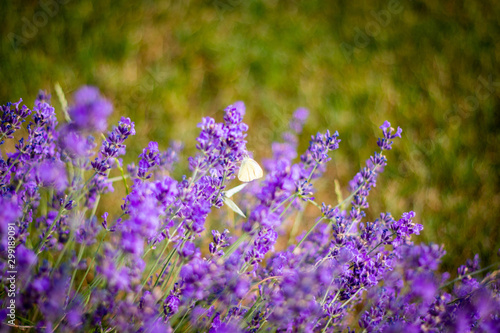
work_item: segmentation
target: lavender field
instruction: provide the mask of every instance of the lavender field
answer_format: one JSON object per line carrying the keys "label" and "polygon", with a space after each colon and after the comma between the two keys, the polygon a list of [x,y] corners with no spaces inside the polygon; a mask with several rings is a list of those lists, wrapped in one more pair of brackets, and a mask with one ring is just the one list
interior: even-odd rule
{"label": "lavender field", "polygon": [[498,123],[498,4],[424,1],[375,1],[369,4],[282,1],[98,2],[46,0],[22,5],[7,1],[0,5],[3,20],[0,56],[0,152],[0,332],[500,332],[499,256]]}

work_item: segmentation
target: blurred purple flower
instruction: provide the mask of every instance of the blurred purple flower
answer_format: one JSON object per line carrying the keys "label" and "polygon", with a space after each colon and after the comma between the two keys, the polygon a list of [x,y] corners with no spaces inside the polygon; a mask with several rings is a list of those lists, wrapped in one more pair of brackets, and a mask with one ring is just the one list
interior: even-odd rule
{"label": "blurred purple flower", "polygon": [[75,127],[80,131],[101,132],[105,131],[107,127],[107,118],[111,115],[113,108],[110,102],[102,96],[97,88],[89,86],[83,86],[76,91],[73,97],[74,99],[73,105],[69,107],[68,112]]}
{"label": "blurred purple flower", "polygon": [[37,174],[40,180],[41,185],[51,187],[58,191],[64,191],[68,185],[65,165],[59,161],[53,161],[47,160],[38,165],[37,170]]}

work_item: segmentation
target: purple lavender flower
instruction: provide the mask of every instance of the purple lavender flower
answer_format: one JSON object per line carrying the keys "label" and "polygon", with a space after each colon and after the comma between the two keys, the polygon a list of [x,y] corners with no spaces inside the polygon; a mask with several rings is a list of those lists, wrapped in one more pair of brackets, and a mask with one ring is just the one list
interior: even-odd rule
{"label": "purple lavender flower", "polygon": [[17,197],[0,196],[0,216],[2,223],[0,223],[0,248],[1,252],[6,252],[9,239],[9,235],[14,237],[17,236],[18,231],[18,227],[16,225],[17,219],[21,217],[22,212],[21,208],[17,204]]}
{"label": "purple lavender flower", "polygon": [[338,149],[341,140],[337,138],[339,135],[337,131],[331,135],[328,129],[325,134],[317,133],[317,135],[312,137],[307,152],[301,158],[305,170],[311,170],[314,166],[322,164],[331,160],[328,154],[330,151]]}
{"label": "purple lavender flower", "polygon": [[[107,180],[107,177],[98,174],[91,179],[87,187],[87,190],[85,194],[85,207],[92,210],[94,206],[99,195],[107,193],[114,191],[113,184]],[[113,163],[109,166],[114,165]]]}
{"label": "purple lavender flower", "polygon": [[133,277],[129,268],[125,266],[118,268],[114,260],[116,257],[117,252],[109,247],[104,248],[104,255],[98,259],[97,272],[103,275],[107,281],[108,287],[111,292],[124,291],[130,291],[132,287],[132,279]]}
{"label": "purple lavender flower", "polygon": [[149,170],[160,163],[160,155],[157,142],[150,142],[147,148],[144,148],[142,154],[139,155],[140,161],[139,159],[139,164],[137,177],[143,180],[149,179],[153,175],[145,175]]}
{"label": "purple lavender flower", "polygon": [[173,294],[171,293],[166,299],[164,303],[163,308],[164,314],[167,320],[174,314],[178,312],[179,304],[180,306],[180,301],[178,295]]}
{"label": "purple lavender flower", "polygon": [[268,318],[269,322],[285,329],[298,329],[304,331],[312,331],[322,313],[321,306],[315,299],[321,297],[321,291],[325,285],[325,281],[329,283],[328,275],[332,273],[325,270],[308,272],[297,270],[288,270],[285,275],[281,280],[279,290],[271,294],[269,298],[271,313]]}
{"label": "purple lavender flower", "polygon": [[202,154],[189,158],[189,165],[194,174],[189,180],[185,178],[179,185],[179,199],[182,203],[176,215],[182,219],[182,223],[188,231],[198,235],[205,229],[204,224],[212,206],[219,208],[223,205],[223,192],[226,182],[234,178],[237,166],[248,153],[246,149],[245,133],[248,128],[242,121],[245,110],[243,103],[238,102],[225,109],[224,123],[216,123],[214,119],[207,117],[198,125],[202,129],[197,141],[197,147]]}
{"label": "purple lavender flower", "polygon": [[4,138],[13,138],[13,134],[16,130],[20,129],[22,123],[26,120],[27,116],[31,114],[31,111],[25,106],[19,107],[22,101],[22,98],[16,103],[8,103],[4,105],[0,106],[1,112],[2,110],[0,129],[0,145],[4,143]]}
{"label": "purple lavender flower", "polygon": [[75,92],[74,97],[74,104],[68,108],[68,112],[72,120],[72,124],[80,131],[94,131],[103,132],[107,127],[107,119],[114,109],[108,100],[101,96],[99,91],[97,88],[89,86],[84,86]]}
{"label": "purple lavender flower", "polygon": [[182,293],[183,297],[183,301],[185,302],[191,299],[203,299],[209,292],[208,288],[207,288],[210,284],[210,264],[207,262],[198,258],[196,258],[187,264],[183,266],[180,272],[180,276],[183,281],[183,289]]}
{"label": "purple lavender flower", "polygon": [[52,187],[58,191],[64,191],[68,185],[65,165],[59,161],[54,161],[46,160],[37,166],[37,175],[40,180],[40,185],[44,186],[48,186]]}
{"label": "purple lavender flower", "polygon": [[16,249],[16,258],[18,258],[18,269],[21,276],[25,278],[29,278],[28,274],[30,274],[33,267],[37,264],[38,260],[34,252],[27,248],[21,243]]}
{"label": "purple lavender flower", "polygon": [[196,247],[194,243],[187,241],[179,252],[180,256],[188,260],[197,254],[199,251]]}
{"label": "purple lavender flower", "polygon": [[229,232],[226,228],[222,234],[218,231],[216,230],[212,230],[213,242],[209,244],[209,250],[212,255],[222,256],[224,253],[222,249],[231,245],[227,242],[232,238],[228,236]]}
{"label": "purple lavender flower", "polygon": [[290,122],[290,128],[297,134],[301,133],[305,122],[307,120],[309,112],[307,109],[303,108],[298,108],[293,114],[292,119]]}
{"label": "purple lavender flower", "polygon": [[197,140],[197,147],[203,154],[189,160],[191,170],[196,170],[197,173],[204,174],[210,171],[219,177],[228,180],[233,179],[238,162],[241,162],[245,156],[248,156],[246,149],[245,133],[249,127],[242,121],[245,110],[243,102],[238,102],[225,108],[224,124],[216,123],[214,119],[207,117],[198,125],[202,130]]}
{"label": "purple lavender flower", "polygon": [[56,149],[56,144],[59,134],[57,130],[56,132],[57,121],[54,108],[46,102],[37,100],[34,107],[32,120],[28,126],[28,130],[29,134],[25,150],[19,149],[19,153],[23,153],[29,156],[30,159],[39,160],[46,158],[57,158]]}
{"label": "purple lavender flower", "polygon": [[106,140],[104,140],[100,151],[94,162],[91,163],[95,171],[100,175],[107,176],[106,172],[111,168],[111,159],[116,157],[125,153],[125,145],[122,143],[131,135],[135,135],[135,124],[128,118],[122,117],[117,127],[114,127],[112,131],[108,133]]}
{"label": "purple lavender flower", "polygon": [[156,198],[156,187],[154,183],[143,182],[145,183],[136,183],[133,190],[126,198],[126,212],[129,216],[128,220],[124,220],[120,227],[122,237],[122,241],[121,245],[125,251],[135,255],[141,255],[143,251],[145,241],[153,238],[156,234],[160,226],[160,217],[163,211]]}
{"label": "purple lavender flower", "polygon": [[172,205],[176,202],[179,193],[178,186],[178,182],[173,179],[169,177],[164,177],[163,180],[155,182],[155,188],[156,198],[162,206],[166,210]]}
{"label": "purple lavender flower", "polygon": [[64,126],[59,132],[59,137],[58,144],[63,152],[76,162],[73,164],[79,165],[76,160],[83,158],[88,158],[94,154],[93,150],[96,146],[93,136],[86,136],[76,130],[71,126]]}
{"label": "purple lavender flower", "polygon": [[391,150],[392,148],[393,141],[390,141],[393,139],[397,137],[401,138],[402,129],[399,127],[397,128],[396,133],[392,133],[395,129],[391,128],[391,124],[387,121],[385,121],[383,125],[379,127],[381,128],[383,132],[383,138],[379,138],[377,144],[381,149],[382,150]]}
{"label": "purple lavender flower", "polygon": [[160,175],[170,175],[174,168],[175,163],[179,162],[179,155],[183,148],[183,144],[178,141],[172,141],[169,148],[165,151],[160,152],[160,161],[158,164],[158,168],[155,173],[158,173],[157,178],[160,178]]}
{"label": "purple lavender flower", "polygon": [[397,236],[392,242],[393,245],[406,244],[410,242],[411,235],[414,234],[418,235],[423,228],[423,226],[417,223],[413,223],[412,219],[414,218],[415,214],[414,212],[409,212],[403,214],[402,218],[396,222],[395,220],[389,227],[395,232]]}
{"label": "purple lavender flower", "polygon": [[[252,212],[249,219],[243,226],[243,230],[250,232],[255,224],[260,227],[253,245],[245,256],[245,262],[254,265],[262,261],[266,253],[274,248],[277,237],[275,230],[283,221],[279,218],[286,212],[283,204],[290,199],[292,204],[297,196],[306,201],[311,200],[314,190],[310,182],[313,178],[318,177],[324,170],[324,163],[330,159],[327,153],[338,148],[340,142],[337,131],[331,136],[328,130],[325,135],[319,133],[311,139],[309,147],[305,154],[301,156],[301,163],[292,166],[290,161],[278,150],[279,162],[275,165],[271,163],[267,167],[277,168],[268,174],[260,191],[256,194],[260,202]],[[306,113],[302,109],[298,114],[300,121],[306,118]],[[289,147],[294,146],[290,142]]]}
{"label": "purple lavender flower", "polygon": [[377,142],[382,152],[380,153],[376,152],[366,162],[366,166],[359,172],[355,175],[354,179],[350,181],[349,185],[352,193],[353,193],[353,199],[351,202],[351,209],[349,213],[349,218],[351,221],[351,229],[356,230],[358,224],[365,215],[364,211],[369,205],[367,199],[371,188],[375,187],[378,175],[382,172],[385,165],[386,165],[387,159],[383,154],[383,150],[390,150],[393,142],[391,140],[397,137],[401,137],[402,130],[398,127],[397,133],[392,134],[392,129],[390,129],[390,123],[386,121],[380,128],[383,130],[383,138],[379,138]]}
{"label": "purple lavender flower", "polygon": [[100,230],[100,226],[97,224],[97,220],[94,216],[94,219],[86,220],[80,225],[75,234],[75,240],[79,243],[83,243],[88,246],[96,242],[97,235]]}

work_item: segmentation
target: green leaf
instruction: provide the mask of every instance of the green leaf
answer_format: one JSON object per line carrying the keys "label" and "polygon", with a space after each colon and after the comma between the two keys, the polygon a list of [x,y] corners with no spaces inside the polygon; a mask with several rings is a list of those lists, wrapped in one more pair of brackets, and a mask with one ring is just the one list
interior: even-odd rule
{"label": "green leaf", "polygon": [[68,104],[63,91],[62,88],[58,82],[56,82],[55,85],[55,90],[59,100],[60,104],[61,104],[65,119],[68,123],[71,122],[71,119],[68,113]]}
{"label": "green leaf", "polygon": [[[335,191],[337,198],[337,199],[339,203],[342,203],[344,199],[342,194],[340,185],[338,180],[336,178],[334,181],[335,187]],[[345,209],[345,205],[341,205],[341,209]]]}

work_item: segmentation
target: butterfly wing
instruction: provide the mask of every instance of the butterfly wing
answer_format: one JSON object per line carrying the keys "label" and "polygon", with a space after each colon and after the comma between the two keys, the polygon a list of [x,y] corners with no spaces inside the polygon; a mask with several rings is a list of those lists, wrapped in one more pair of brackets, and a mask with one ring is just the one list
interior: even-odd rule
{"label": "butterfly wing", "polygon": [[232,200],[227,197],[224,197],[223,199],[225,204],[233,211],[238,214],[244,218],[246,218],[245,214],[244,214],[238,206]]}
{"label": "butterfly wing", "polygon": [[248,184],[245,183],[237,186],[224,192],[225,196],[225,197],[229,198],[233,196],[235,194],[242,190],[242,189],[248,185]]}
{"label": "butterfly wing", "polygon": [[259,164],[254,160],[253,159],[249,159],[248,163],[249,162],[251,166],[250,171],[252,180],[258,179],[263,177],[263,171]]}
{"label": "butterfly wing", "polygon": [[238,179],[243,182],[250,182],[263,176],[263,171],[259,164],[254,160],[248,157],[243,160],[240,168],[238,174]]}
{"label": "butterfly wing", "polygon": [[249,182],[251,181],[249,167],[247,159],[245,158],[242,162],[242,163],[238,172],[238,179],[243,182]]}

